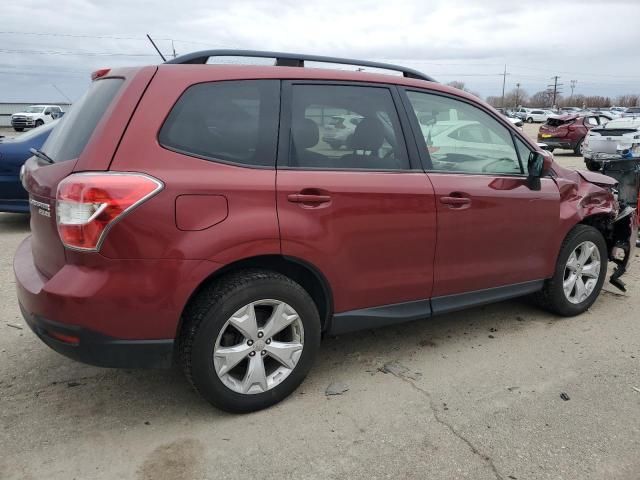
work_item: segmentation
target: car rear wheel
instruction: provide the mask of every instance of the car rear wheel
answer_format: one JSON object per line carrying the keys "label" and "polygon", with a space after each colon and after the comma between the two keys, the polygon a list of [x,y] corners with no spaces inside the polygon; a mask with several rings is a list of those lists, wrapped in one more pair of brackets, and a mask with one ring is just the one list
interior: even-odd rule
{"label": "car rear wheel", "polygon": [[576,145],[574,148],[574,154],[577,155],[582,155],[582,149],[583,139],[581,139]]}
{"label": "car rear wheel", "polygon": [[585,158],[585,164],[588,170],[591,171],[598,171],[602,168],[600,162],[595,161],[591,160],[586,160]]}
{"label": "car rear wheel", "polygon": [[187,378],[201,395],[216,407],[232,412],[250,412],[268,407],[282,400],[294,391],[305,378],[316,357],[320,342],[320,318],[315,304],[307,292],[298,284],[278,273],[260,270],[251,270],[230,275],[200,293],[185,311],[179,342],[180,359]]}
{"label": "car rear wheel", "polygon": [[606,275],[608,257],[606,243],[601,233],[595,228],[585,225],[577,225],[568,234],[562,245],[553,277],[545,281],[543,289],[538,295],[539,302],[544,308],[563,316],[573,316],[583,313],[595,302],[602,288]]}

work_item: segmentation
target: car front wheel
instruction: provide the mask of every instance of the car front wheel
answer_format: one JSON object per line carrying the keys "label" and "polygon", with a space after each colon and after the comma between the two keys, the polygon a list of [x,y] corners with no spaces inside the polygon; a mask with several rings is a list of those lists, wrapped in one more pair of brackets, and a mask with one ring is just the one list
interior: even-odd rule
{"label": "car front wheel", "polygon": [[320,344],[320,319],[315,303],[301,286],[283,275],[271,271],[253,270],[236,273],[224,278],[211,287],[203,290],[185,311],[179,342],[180,357],[185,374],[197,391],[214,406],[230,412],[249,412],[269,407],[291,394],[305,378],[315,359]]}
{"label": "car front wheel", "polygon": [[553,277],[545,281],[544,286],[538,297],[539,301],[544,308],[563,316],[574,316],[585,312],[596,300],[602,288],[606,275],[608,257],[606,243],[601,233],[596,229],[587,225],[578,225],[570,231],[562,245]]}
{"label": "car front wheel", "polygon": [[530,118],[527,118],[527,123],[531,123],[530,124],[534,122],[532,121],[534,121],[532,117],[528,117]]}

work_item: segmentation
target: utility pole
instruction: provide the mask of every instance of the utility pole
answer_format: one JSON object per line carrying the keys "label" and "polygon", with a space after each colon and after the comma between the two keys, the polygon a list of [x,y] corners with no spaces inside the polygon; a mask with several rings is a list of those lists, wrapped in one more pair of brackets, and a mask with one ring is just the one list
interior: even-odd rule
{"label": "utility pole", "polygon": [[517,84],[516,82],[516,93],[515,104],[515,108],[518,108],[519,104],[519,93],[520,85],[522,85],[518,82]]}
{"label": "utility pole", "polygon": [[501,107],[504,108],[505,86],[506,82],[507,71],[507,67],[506,64],[505,64],[503,76],[502,96]]}
{"label": "utility pole", "polygon": [[570,81],[571,95],[571,103],[573,103],[573,98],[574,90],[576,86],[577,82],[577,80],[572,80]]}
{"label": "utility pole", "polygon": [[558,89],[563,85],[558,83],[558,79],[561,78],[557,75],[551,78],[555,81],[552,85],[547,85],[547,90],[548,94],[552,95],[552,107],[556,108],[556,102],[557,96],[562,92]]}

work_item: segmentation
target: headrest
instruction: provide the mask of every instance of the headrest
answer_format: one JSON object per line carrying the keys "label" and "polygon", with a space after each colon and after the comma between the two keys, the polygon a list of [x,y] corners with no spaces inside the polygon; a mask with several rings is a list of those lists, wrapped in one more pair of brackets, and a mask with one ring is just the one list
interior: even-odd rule
{"label": "headrest", "polygon": [[380,149],[384,141],[384,128],[380,120],[373,118],[364,118],[356,127],[354,133],[349,145],[349,149],[356,150],[376,151]]}
{"label": "headrest", "polygon": [[319,127],[313,120],[305,118],[302,121],[294,122],[292,129],[292,137],[296,148],[301,149],[309,148],[315,146],[319,141]]}

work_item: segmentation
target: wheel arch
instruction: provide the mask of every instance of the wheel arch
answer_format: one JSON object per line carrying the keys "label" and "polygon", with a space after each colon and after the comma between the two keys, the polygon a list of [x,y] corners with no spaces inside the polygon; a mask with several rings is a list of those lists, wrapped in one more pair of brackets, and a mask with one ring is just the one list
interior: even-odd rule
{"label": "wheel arch", "polygon": [[[312,298],[318,310],[323,331],[328,330],[333,313],[333,295],[329,284],[326,278],[318,268],[304,260],[294,257],[272,254],[249,257],[232,262],[217,270],[201,281],[188,298],[183,309],[183,312],[191,302],[203,289],[208,287],[230,273],[241,270],[254,269],[262,269],[274,271],[286,276],[301,285]],[[179,335],[184,321],[184,315],[181,314],[176,331],[176,339]]]}
{"label": "wheel arch", "polygon": [[595,213],[581,219],[576,225],[585,225],[593,227],[601,233],[606,243],[608,252],[610,252],[614,245],[614,241],[612,235],[612,227],[613,221],[610,214],[606,213]]}

